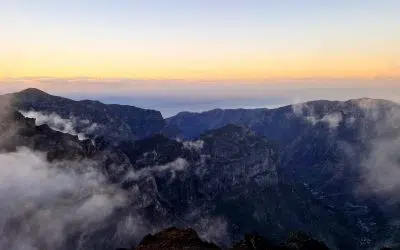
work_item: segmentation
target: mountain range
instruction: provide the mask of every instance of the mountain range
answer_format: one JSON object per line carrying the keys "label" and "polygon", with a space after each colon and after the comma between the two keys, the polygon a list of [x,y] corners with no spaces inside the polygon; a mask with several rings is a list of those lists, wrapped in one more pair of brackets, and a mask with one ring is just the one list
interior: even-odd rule
{"label": "mountain range", "polygon": [[0,238],[0,249],[104,249],[131,248],[139,244],[144,236],[170,227],[193,228],[201,239],[224,248],[231,247],[247,233],[256,232],[270,241],[272,245],[280,245],[291,231],[303,231],[332,249],[371,249],[387,246],[396,247],[400,240],[398,224],[399,187],[400,105],[390,101],[365,98],[343,102],[321,100],[287,106],[275,109],[217,109],[200,113],[183,112],[165,120],[159,111],[121,105],[108,105],[92,100],[76,101],[51,95],[36,89],[28,89],[21,92],[0,96],[1,113],[0,118],[0,156],[5,170],[1,170],[0,195],[7,205],[1,205],[0,226],[4,233]]}

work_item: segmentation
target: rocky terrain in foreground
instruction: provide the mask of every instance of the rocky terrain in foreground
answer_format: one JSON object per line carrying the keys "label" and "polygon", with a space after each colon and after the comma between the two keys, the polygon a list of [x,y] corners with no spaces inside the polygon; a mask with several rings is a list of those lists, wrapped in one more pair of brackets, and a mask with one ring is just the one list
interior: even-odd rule
{"label": "rocky terrain in foreground", "polygon": [[[144,238],[137,247],[130,249],[133,250],[159,250],[157,249],[174,250],[182,249],[189,250],[221,250],[221,248],[214,244],[206,242],[200,239],[197,233],[192,229],[187,229],[169,228],[153,235],[149,235]],[[234,245],[230,250],[329,250],[324,244],[313,239],[309,236],[300,232],[296,232],[290,234],[286,242],[278,245],[275,245],[262,236],[254,233],[245,235],[244,239]],[[117,249],[120,250],[131,250],[129,249]]]}

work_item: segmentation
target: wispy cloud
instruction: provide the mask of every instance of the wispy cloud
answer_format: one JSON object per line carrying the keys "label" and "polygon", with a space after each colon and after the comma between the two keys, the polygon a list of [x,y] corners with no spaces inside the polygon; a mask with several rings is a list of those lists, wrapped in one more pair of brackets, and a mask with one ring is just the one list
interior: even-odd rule
{"label": "wispy cloud", "polygon": [[[19,111],[24,117],[31,118],[35,119],[35,124],[38,126],[45,124],[49,126],[52,129],[63,133],[67,133],[78,137],[79,140],[83,140],[87,139],[87,135],[92,135],[100,126],[96,123],[92,123],[88,120],[80,120],[77,118],[72,116],[67,119],[62,118],[62,117],[55,113],[46,114],[42,112],[39,112],[31,110],[29,111]],[[76,131],[79,129],[81,132]]]}
{"label": "wispy cloud", "polygon": [[173,161],[164,165],[149,166],[144,168],[142,168],[139,170],[132,170],[124,177],[128,181],[136,181],[164,172],[170,172],[171,174],[171,179],[175,178],[176,174],[176,172],[180,172],[185,170],[189,165],[189,164],[185,159],[181,158],[178,158]]}
{"label": "wispy cloud", "polygon": [[337,112],[329,113],[323,116],[322,117],[317,115],[313,107],[313,106],[310,105],[306,103],[298,103],[300,104],[296,104],[292,105],[292,108],[295,115],[303,119],[309,123],[313,125],[315,125],[319,123],[324,123],[328,125],[330,129],[336,129],[340,124],[343,120],[343,115],[339,112]]}
{"label": "wispy cloud", "polygon": [[196,150],[198,151],[202,149],[204,145],[204,141],[202,140],[197,140],[193,141],[183,141],[182,143],[184,147],[185,148],[191,150]]}

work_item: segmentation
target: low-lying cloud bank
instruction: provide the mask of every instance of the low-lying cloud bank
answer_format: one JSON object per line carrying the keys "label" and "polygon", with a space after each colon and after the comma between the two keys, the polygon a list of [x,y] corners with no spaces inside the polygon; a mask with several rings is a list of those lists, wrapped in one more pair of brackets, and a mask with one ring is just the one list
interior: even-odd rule
{"label": "low-lying cloud bank", "polygon": [[92,161],[47,163],[44,153],[34,152],[26,148],[20,148],[17,152],[7,153],[0,153],[0,160],[1,164],[0,171],[0,223],[0,249],[30,250],[53,249],[60,249],[68,238],[78,233],[87,231],[104,221],[112,214],[114,210],[125,205],[127,201],[124,191],[107,182],[106,177],[94,168]]}
{"label": "low-lying cloud bank", "polygon": [[[154,224],[142,215],[138,209],[144,205],[140,203],[142,195],[146,196],[141,189],[124,190],[117,184],[110,183],[107,178],[99,169],[97,163],[92,160],[48,162],[45,153],[33,151],[27,148],[20,148],[13,152],[0,152],[0,226],[0,249],[25,250],[39,250],[62,249],[88,249],[93,243],[100,244],[109,244],[114,247],[130,247],[148,233],[154,233],[172,225],[168,224]],[[188,217],[181,222],[180,226],[197,228],[202,238],[216,242],[226,243],[229,238],[227,231],[227,223],[222,217],[209,218],[197,213],[194,217]],[[178,172],[184,171],[189,167],[189,163],[180,157],[173,161],[164,165],[148,166],[136,171],[132,170],[127,173],[124,180],[138,184],[143,180],[160,174],[169,173],[172,181]],[[107,237],[111,242],[103,242],[102,238],[97,236],[97,230],[103,230],[107,227]]]}

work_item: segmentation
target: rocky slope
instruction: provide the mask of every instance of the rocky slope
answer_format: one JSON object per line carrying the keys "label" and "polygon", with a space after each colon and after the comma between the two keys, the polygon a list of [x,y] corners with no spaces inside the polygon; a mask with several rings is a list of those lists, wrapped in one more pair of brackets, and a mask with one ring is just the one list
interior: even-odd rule
{"label": "rocky slope", "polygon": [[400,133],[400,105],[389,101],[364,98],[345,102],[317,101],[293,105],[275,109],[253,110],[214,110],[202,113],[181,113],[167,120],[168,126],[180,131],[182,137],[189,138],[196,137],[204,131],[217,128],[232,123],[246,126],[258,134],[266,137],[276,142],[279,150],[282,173],[281,178],[303,184],[322,202],[332,209],[345,212],[345,217],[339,219],[348,221],[348,230],[362,236],[358,239],[361,246],[368,247],[381,240],[396,235],[398,229],[393,227],[393,218],[399,218],[399,214],[394,210],[398,203],[398,184],[388,176],[397,176],[397,172],[400,167],[399,158],[395,156],[400,149],[399,137]]}

